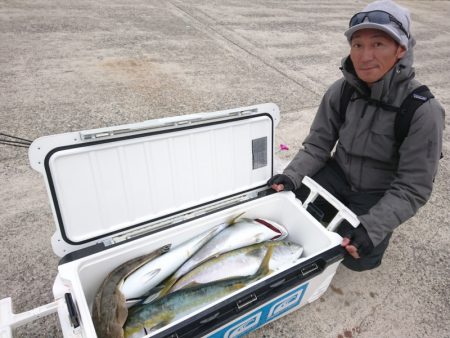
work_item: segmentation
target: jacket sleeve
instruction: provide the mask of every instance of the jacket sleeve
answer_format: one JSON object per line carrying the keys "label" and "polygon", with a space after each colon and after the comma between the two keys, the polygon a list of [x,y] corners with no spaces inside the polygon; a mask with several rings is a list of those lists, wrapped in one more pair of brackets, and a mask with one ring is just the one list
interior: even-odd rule
{"label": "jacket sleeve", "polygon": [[323,97],[317,113],[313,122],[309,133],[302,144],[303,148],[298,152],[294,158],[286,168],[283,173],[289,177],[293,182],[296,190],[298,189],[304,176],[312,176],[320,169],[321,169],[329,158],[338,138],[338,133],[341,123],[338,112],[341,92],[344,79],[340,79],[333,84],[327,91]]}
{"label": "jacket sleeve", "polygon": [[393,231],[397,226],[414,216],[418,209],[425,204],[431,195],[433,184],[442,150],[442,138],[444,126],[444,110],[435,99],[431,99],[417,109],[411,122],[409,133],[399,148],[399,163],[395,178],[382,198],[371,208],[367,214],[358,217],[368,233],[374,245],[377,246],[385,237],[388,233]]}

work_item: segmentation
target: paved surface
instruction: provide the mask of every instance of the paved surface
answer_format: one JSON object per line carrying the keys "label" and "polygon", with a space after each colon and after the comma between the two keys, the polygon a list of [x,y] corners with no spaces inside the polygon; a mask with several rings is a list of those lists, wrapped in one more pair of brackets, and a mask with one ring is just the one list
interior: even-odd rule
{"label": "paved surface", "polygon": [[[286,1],[264,0],[248,2],[233,0],[212,1],[100,0],[63,1],[51,0],[23,1],[0,1],[0,132],[32,139],[45,135],[141,121],[153,118],[229,108],[270,101],[277,103],[282,111],[282,121],[277,131],[277,141],[288,144],[292,149],[279,156],[284,162],[294,155],[307,131],[325,88],[340,76],[339,61],[349,51],[343,32],[352,13],[363,8],[367,1]],[[449,128],[447,124],[443,159],[430,202],[395,233],[382,266],[374,271],[354,273],[341,266],[328,290],[321,299],[249,335],[252,337],[450,337],[449,199]],[[51,249],[50,238],[55,228],[42,178],[29,167],[26,149],[0,146],[0,298],[12,295],[16,311],[24,311],[52,301],[51,289],[58,261]],[[428,86],[449,111],[450,105],[450,74],[447,69],[450,56],[450,1],[412,1],[400,1],[412,11],[414,33],[418,41],[415,52],[417,77]],[[61,336],[55,315],[17,329],[18,337]]]}

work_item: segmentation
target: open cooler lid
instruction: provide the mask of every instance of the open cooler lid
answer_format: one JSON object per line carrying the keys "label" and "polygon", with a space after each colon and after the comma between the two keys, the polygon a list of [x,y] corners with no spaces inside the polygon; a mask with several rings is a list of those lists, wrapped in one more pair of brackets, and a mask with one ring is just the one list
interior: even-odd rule
{"label": "open cooler lid", "polygon": [[33,142],[29,151],[30,165],[45,177],[57,229],[51,241],[56,255],[62,256],[70,252],[101,242],[118,233],[145,226],[154,221],[169,215],[241,193],[263,187],[273,172],[273,142],[274,130],[279,120],[279,109],[274,103],[269,103],[248,107],[152,120],[135,124],[41,137]]}

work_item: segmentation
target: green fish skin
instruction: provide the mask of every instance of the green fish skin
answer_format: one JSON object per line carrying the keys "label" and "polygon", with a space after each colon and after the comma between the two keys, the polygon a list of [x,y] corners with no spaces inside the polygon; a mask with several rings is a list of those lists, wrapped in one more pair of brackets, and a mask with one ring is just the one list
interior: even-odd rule
{"label": "green fish skin", "polygon": [[129,309],[128,317],[124,327],[124,334],[125,338],[138,338],[167,325],[176,320],[186,316],[210,303],[214,302],[244,287],[252,282],[269,274],[269,262],[274,248],[270,246],[257,273],[251,276],[240,278],[235,278],[218,282],[206,284],[201,286],[184,289],[174,292],[160,299],[148,304],[142,304],[134,306]]}

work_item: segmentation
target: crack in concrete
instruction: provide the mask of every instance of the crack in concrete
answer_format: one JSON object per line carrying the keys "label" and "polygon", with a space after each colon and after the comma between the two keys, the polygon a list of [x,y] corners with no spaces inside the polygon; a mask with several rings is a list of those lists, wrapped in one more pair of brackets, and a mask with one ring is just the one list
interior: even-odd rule
{"label": "crack in concrete", "polygon": [[[209,22],[204,17],[208,17],[210,21],[215,22],[215,19],[205,13],[196,7],[196,12],[201,12],[204,18],[195,15],[182,7],[182,6],[178,1],[170,0],[169,3],[186,17],[188,21],[192,22],[194,21],[202,27],[211,30],[216,37],[218,36],[242,51],[243,51],[265,65],[302,88],[302,89],[307,90],[320,97],[324,94],[322,92],[318,92],[304,84],[291,75],[288,74],[289,69],[282,69],[284,66],[270,57],[266,55],[261,51],[259,49],[257,54],[248,47],[243,46],[244,43],[241,40],[241,44],[234,40],[242,39],[236,34],[225,28],[219,29],[214,27],[212,22]],[[321,84],[314,81],[304,74],[302,74],[304,77],[303,81],[308,82],[313,87]],[[246,42],[253,48],[258,49],[249,42]],[[205,29],[201,29],[202,32],[206,33]],[[264,58],[260,56],[264,54]]]}

